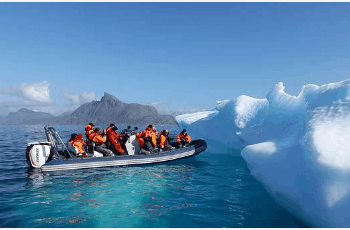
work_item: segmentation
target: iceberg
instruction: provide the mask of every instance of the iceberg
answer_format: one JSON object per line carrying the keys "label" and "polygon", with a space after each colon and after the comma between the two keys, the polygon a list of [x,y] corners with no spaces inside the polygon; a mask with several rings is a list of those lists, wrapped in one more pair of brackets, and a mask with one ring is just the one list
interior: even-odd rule
{"label": "iceberg", "polygon": [[232,148],[241,149],[241,155],[247,164],[252,176],[260,181],[275,201],[309,225],[315,227],[350,227],[350,221],[347,217],[350,210],[350,79],[340,82],[327,84],[320,86],[309,84],[303,86],[298,96],[293,96],[286,93],[282,82],[276,84],[264,99],[257,99],[243,95],[231,100],[219,101],[213,110],[199,113],[179,115],[175,119],[180,128],[186,128],[190,134],[197,138],[204,138],[208,140],[208,151],[216,152]]}
{"label": "iceberg", "polygon": [[191,136],[196,139],[199,138],[204,138],[209,142],[208,147],[208,151],[215,152],[219,152],[226,151],[230,148],[240,149],[244,146],[242,141],[236,133],[242,129],[258,122],[264,119],[268,113],[268,101],[265,99],[256,99],[245,95],[241,95],[234,100],[217,101],[216,108],[210,111],[199,112],[191,114],[185,114],[175,117],[175,119],[181,129],[186,128]]}

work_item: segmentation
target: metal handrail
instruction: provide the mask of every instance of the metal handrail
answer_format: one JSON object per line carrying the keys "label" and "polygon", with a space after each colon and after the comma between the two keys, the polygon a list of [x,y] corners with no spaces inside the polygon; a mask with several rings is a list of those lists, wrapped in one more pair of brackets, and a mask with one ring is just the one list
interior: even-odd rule
{"label": "metal handrail", "polygon": [[[69,158],[72,158],[72,156],[69,151],[65,144],[60,136],[54,128],[49,126],[45,126],[44,129],[45,129],[45,133],[49,142],[51,143],[53,147],[57,150],[58,147],[60,147],[68,154]],[[58,152],[57,153],[58,155]]]}

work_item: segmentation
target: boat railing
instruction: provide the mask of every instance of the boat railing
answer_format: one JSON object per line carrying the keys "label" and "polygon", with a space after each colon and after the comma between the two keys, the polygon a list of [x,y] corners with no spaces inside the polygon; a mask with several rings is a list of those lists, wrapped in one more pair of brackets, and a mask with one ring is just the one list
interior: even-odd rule
{"label": "boat railing", "polygon": [[51,143],[55,151],[55,153],[59,158],[59,154],[58,151],[64,152],[68,158],[72,158],[72,156],[69,151],[67,147],[60,136],[54,128],[50,126],[45,126],[44,129],[45,129],[45,133],[49,142]]}

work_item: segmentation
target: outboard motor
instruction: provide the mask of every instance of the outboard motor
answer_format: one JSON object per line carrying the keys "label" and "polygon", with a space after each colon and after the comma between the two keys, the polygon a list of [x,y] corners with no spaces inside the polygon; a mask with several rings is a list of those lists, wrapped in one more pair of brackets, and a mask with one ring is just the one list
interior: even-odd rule
{"label": "outboard motor", "polygon": [[47,162],[51,155],[51,143],[49,142],[35,142],[33,143],[29,143],[26,150],[26,159],[29,165],[34,168],[39,168]]}

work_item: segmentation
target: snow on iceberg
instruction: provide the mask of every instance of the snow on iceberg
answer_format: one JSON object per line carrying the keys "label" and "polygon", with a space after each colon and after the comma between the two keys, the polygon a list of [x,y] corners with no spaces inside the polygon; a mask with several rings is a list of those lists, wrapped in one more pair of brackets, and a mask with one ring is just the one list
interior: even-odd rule
{"label": "snow on iceberg", "polygon": [[[197,137],[209,138],[208,145],[217,143],[228,144],[232,147],[242,147],[242,155],[255,178],[260,181],[275,200],[296,216],[312,226],[319,227],[350,227],[350,221],[347,217],[350,210],[350,79],[345,81],[318,86],[314,85],[304,85],[298,96],[292,96],[285,93],[283,84],[279,83],[271,90],[266,99],[256,99],[245,96],[241,96],[234,100],[219,103],[213,111],[215,115],[210,117],[202,118],[198,117],[193,123],[186,122],[192,117],[188,113],[185,118],[180,116],[175,118],[179,125],[193,131],[200,126],[206,128],[198,129]],[[212,129],[225,133],[226,139],[212,134]]]}
{"label": "snow on iceberg", "polygon": [[191,114],[185,114],[175,117],[175,119],[181,129],[186,128],[192,138],[205,138],[208,143],[208,151],[216,152],[225,151],[229,148],[242,149],[242,142],[236,134],[236,132],[246,127],[256,123],[263,119],[268,114],[268,101],[265,99],[257,99],[243,95],[232,101],[226,100],[217,102],[216,108],[211,111],[200,112]]}

